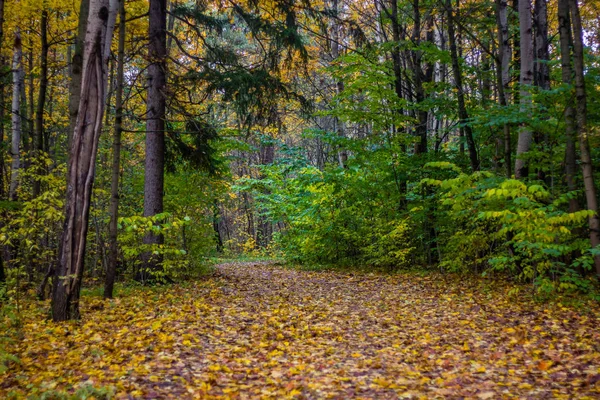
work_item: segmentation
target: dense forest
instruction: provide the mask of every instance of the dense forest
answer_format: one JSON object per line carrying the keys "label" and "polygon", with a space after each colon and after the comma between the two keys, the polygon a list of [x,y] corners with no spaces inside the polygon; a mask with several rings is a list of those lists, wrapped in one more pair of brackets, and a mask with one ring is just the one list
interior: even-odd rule
{"label": "dense forest", "polygon": [[[370,291],[393,309],[409,301],[416,316],[446,306],[468,314],[482,282],[494,282],[505,306],[538,309],[540,301],[593,301],[600,299],[600,226],[597,185],[600,173],[600,3],[590,0],[83,0],[0,0],[0,327],[0,376],[8,374],[0,392],[17,397],[57,388],[79,396],[113,396],[108,388],[77,392],[77,382],[108,385],[112,380],[86,373],[61,381],[55,376],[24,390],[19,381],[32,372],[26,364],[49,355],[71,354],[64,343],[93,341],[88,321],[134,330],[129,313],[154,313],[144,330],[157,335],[161,354],[170,354],[172,337],[206,348],[198,338],[218,335],[206,327],[204,333],[169,334],[162,306],[203,313],[218,327],[289,296],[290,305],[267,311],[280,325],[294,314],[291,308],[320,304],[312,295],[335,302],[328,289],[344,286],[369,308]],[[502,392],[470,382],[467,391],[439,392],[417,387],[423,375],[401,385],[394,376],[374,378],[367,390],[284,386],[249,396],[304,398],[342,397],[393,398],[406,388],[418,395],[494,398]],[[117,385],[115,393],[133,393],[133,397],[230,396],[217,379],[197,381],[189,393],[169,385],[150,388],[158,373],[143,384]],[[529,392],[530,387],[549,385],[556,360],[544,361],[537,353],[533,359],[547,382],[518,381],[509,395],[543,397],[559,392]],[[594,332],[598,309],[586,308],[592,316],[563,317],[567,309],[559,302],[557,321],[575,318]],[[417,330],[432,335],[437,323],[476,327],[436,316]],[[592,398],[600,370],[579,378]],[[208,366],[210,374],[240,375],[223,363]],[[52,331],[82,329],[73,339],[57,340]],[[352,313],[352,299],[342,296],[340,312]],[[285,373],[268,369],[267,384],[280,380]],[[521,344],[521,326],[503,328]],[[461,337],[456,351],[480,347]],[[541,324],[523,310],[519,324]],[[314,337],[333,332],[316,321]],[[526,289],[532,298],[504,302]],[[506,311],[490,304],[477,306],[490,313]],[[68,356],[97,360],[104,352]],[[507,353],[498,350],[485,359],[504,360]],[[428,295],[456,303],[428,304]],[[577,336],[585,354],[590,338]],[[356,362],[363,357],[357,349],[347,360]],[[261,341],[255,347],[282,352]],[[36,352],[31,349],[48,341],[53,344]],[[584,360],[594,370],[595,353]],[[272,334],[280,342],[288,337],[279,331]],[[372,331],[389,334],[387,324]],[[392,292],[403,287],[405,298]],[[474,374],[487,369],[478,363]]]}

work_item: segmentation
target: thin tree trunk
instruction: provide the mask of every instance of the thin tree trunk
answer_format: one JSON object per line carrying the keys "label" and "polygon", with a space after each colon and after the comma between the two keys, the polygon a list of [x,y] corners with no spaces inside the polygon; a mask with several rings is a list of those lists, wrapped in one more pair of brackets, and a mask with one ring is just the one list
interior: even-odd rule
{"label": "thin tree trunk", "polygon": [[[4,164],[4,124],[4,109],[5,105],[4,100],[4,80],[0,79],[0,121],[3,121],[0,124],[0,192],[0,199],[4,200],[6,194],[4,184],[4,173],[5,169]],[[0,44],[3,40],[4,12],[4,0],[0,0]],[[4,282],[4,272],[2,264],[2,258],[0,254],[0,278],[0,282]],[[5,58],[0,55],[0,70],[3,70]]]}
{"label": "thin tree trunk", "polygon": [[[338,0],[331,0],[331,6],[334,16],[331,25],[332,36],[331,45],[331,55],[332,61],[336,60],[340,55],[340,48],[339,44],[340,38],[340,25],[338,13],[339,13],[339,4]],[[345,168],[346,166],[348,156],[347,151],[343,146],[339,146],[338,153],[338,161],[341,168]],[[337,136],[341,138],[345,137],[344,123],[336,116],[334,118]],[[340,80],[335,83],[336,89],[336,94],[339,95],[344,91],[344,82]]]}
{"label": "thin tree trunk", "polygon": [[[48,14],[47,10],[43,10],[41,17],[41,56],[38,100],[35,118],[34,148],[34,154],[37,156],[44,150],[44,112],[46,99],[46,95],[48,83],[48,43],[47,36]],[[38,196],[40,192],[41,181],[39,179],[35,179],[33,183],[33,196],[34,198]],[[42,174],[43,170],[37,170],[36,174]]]}
{"label": "thin tree trunk", "polygon": [[[575,179],[577,167],[576,164],[576,148],[575,144],[576,140],[577,130],[575,123],[575,110],[570,96],[566,102],[564,111],[566,144],[565,155],[565,176],[568,190],[571,192],[577,190]],[[568,0],[558,0],[558,17],[560,40],[562,82],[570,87],[572,83],[571,49],[572,39],[570,24],[569,9]],[[569,211],[574,212],[580,209],[578,201],[575,197],[569,200]]]}
{"label": "thin tree trunk", "polygon": [[67,175],[67,189],[65,205],[65,219],[63,231],[59,246],[58,261],[53,284],[52,315],[54,322],[79,318],[79,297],[83,274],[91,195],[94,176],[95,162],[106,100],[108,73],[108,59],[110,52],[111,39],[115,24],[118,2],[114,0],[91,0],[84,44],[80,102],[75,129],[72,136]]}
{"label": "thin tree trunk", "polygon": [[119,186],[120,166],[121,137],[122,131],[123,105],[124,63],[125,33],[125,13],[124,0],[121,0],[119,7],[119,37],[117,61],[116,94],[115,92],[115,121],[113,143],[112,176],[111,181],[111,196],[109,212],[110,216],[109,229],[109,256],[104,291],[104,298],[112,298],[116,273],[118,258],[118,245],[117,241],[118,229]]}
{"label": "thin tree trunk", "polygon": [[448,32],[454,80],[455,86],[457,90],[459,120],[466,138],[471,168],[474,171],[478,171],[480,167],[476,148],[471,127],[468,123],[468,114],[466,108],[462,83],[462,78],[459,61],[455,37],[454,24],[454,19],[451,0],[446,0],[446,9],[448,21]]}
{"label": "thin tree trunk", "polygon": [[[588,220],[588,224],[590,232],[590,237],[591,247],[597,249],[600,244],[600,218],[598,215],[598,203],[593,173],[593,169],[587,127],[587,110],[584,73],[584,55],[583,30],[577,0],[569,0],[569,6],[573,31],[574,66],[575,78],[576,112],[576,118],[580,149],[580,158],[587,205],[588,210],[595,212]],[[600,254],[594,258],[596,274],[600,276]]]}
{"label": "thin tree trunk", "polygon": [[17,190],[19,181],[20,159],[20,151],[21,131],[22,127],[21,122],[21,106],[20,101],[23,69],[22,62],[22,45],[20,29],[17,27],[14,36],[14,43],[12,67],[13,85],[13,89],[11,113],[12,134],[11,141],[11,154],[12,158],[11,169],[11,178],[9,192],[9,200],[13,201],[17,201]]}
{"label": "thin tree trunk", "polygon": [[[150,62],[148,69],[148,84],[147,107],[145,172],[144,191],[144,216],[149,217],[163,212],[164,175],[165,127],[166,99],[165,100],[166,79],[166,0],[150,0],[149,17],[149,39],[148,54]],[[160,269],[161,257],[153,257],[149,252],[143,256],[143,265],[139,279],[145,281],[154,276],[152,272]],[[163,243],[164,239],[162,235],[149,233],[143,238],[143,243],[147,245],[158,245]]]}
{"label": "thin tree trunk", "polygon": [[[533,81],[533,72],[534,60],[532,34],[532,23],[531,0],[519,0],[520,53],[520,108],[522,113],[531,117],[531,107],[532,103],[531,88]],[[532,132],[525,122],[521,127],[519,133],[517,147],[517,158],[515,164],[515,177],[518,179],[527,177],[528,173],[528,164],[523,156],[530,150],[532,141]]]}
{"label": "thin tree trunk", "polygon": [[[509,40],[508,20],[507,11],[508,5],[507,0],[496,0],[496,15],[498,30],[499,51],[500,55],[497,59],[497,83],[500,106],[507,107],[507,93],[509,89],[510,81],[510,64],[511,52]],[[510,178],[512,174],[512,159],[510,126],[507,122],[503,124],[504,157],[507,178]]]}

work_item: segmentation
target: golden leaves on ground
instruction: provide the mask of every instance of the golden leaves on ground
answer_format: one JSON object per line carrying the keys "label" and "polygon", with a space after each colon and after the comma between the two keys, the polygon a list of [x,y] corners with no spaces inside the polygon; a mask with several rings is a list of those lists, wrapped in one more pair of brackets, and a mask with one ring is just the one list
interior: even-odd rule
{"label": "golden leaves on ground", "polygon": [[44,304],[30,304],[25,313],[24,338],[9,349],[20,358],[22,364],[12,364],[0,382],[0,397],[50,390],[72,391],[83,385],[114,386],[117,398],[361,398],[365,399],[408,398],[598,398],[600,394],[600,338],[597,308],[581,310],[508,298],[508,288],[499,285],[491,291],[482,289],[478,281],[457,281],[434,277],[366,275],[289,270],[258,263],[232,263],[219,266],[216,276],[207,281],[135,291],[125,297],[106,302],[98,298],[84,297],[83,320],[77,323],[54,324],[43,319]]}

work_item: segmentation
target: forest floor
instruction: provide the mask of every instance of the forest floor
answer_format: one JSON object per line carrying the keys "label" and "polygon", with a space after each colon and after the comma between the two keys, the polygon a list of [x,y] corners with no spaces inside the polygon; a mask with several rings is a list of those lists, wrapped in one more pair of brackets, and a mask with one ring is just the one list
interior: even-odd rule
{"label": "forest floor", "polygon": [[21,337],[6,348],[19,359],[0,375],[0,399],[52,391],[92,393],[91,385],[114,391],[116,398],[297,398],[313,399],[464,398],[484,399],[507,398],[598,398],[600,394],[600,352],[599,307],[590,305],[566,306],[556,303],[539,303],[513,292],[511,285],[479,280],[466,280],[438,275],[385,275],[339,272],[312,272],[285,268],[267,263],[229,263],[219,265],[214,276],[202,281],[155,288],[133,289],[111,302],[89,295],[82,299],[83,320],[56,325],[44,318],[49,304],[41,302],[23,304]]}

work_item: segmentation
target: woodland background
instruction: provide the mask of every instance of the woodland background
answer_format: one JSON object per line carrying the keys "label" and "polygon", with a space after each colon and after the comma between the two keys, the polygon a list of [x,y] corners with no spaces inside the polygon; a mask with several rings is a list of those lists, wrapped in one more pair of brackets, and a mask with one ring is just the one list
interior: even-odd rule
{"label": "woodland background", "polygon": [[[105,296],[112,297],[114,282],[182,280],[205,273],[212,257],[281,257],[299,264],[355,266],[392,271],[407,267],[489,275],[532,283],[540,295],[573,292],[595,293],[595,276],[600,270],[600,231],[596,188],[599,154],[600,10],[597,2],[568,0],[463,1],[457,0],[201,1],[127,0],[122,3],[103,1],[20,0],[0,2],[2,19],[0,69],[0,190],[3,298],[12,303],[24,289],[34,289],[41,299],[52,295],[54,319],[77,318],[80,286],[105,283]],[[89,90],[84,62],[95,54],[86,37],[95,16],[87,10],[107,10],[111,13],[97,31],[108,36],[95,44],[103,55],[96,74],[105,82]],[[96,106],[92,131],[84,114]]]}

